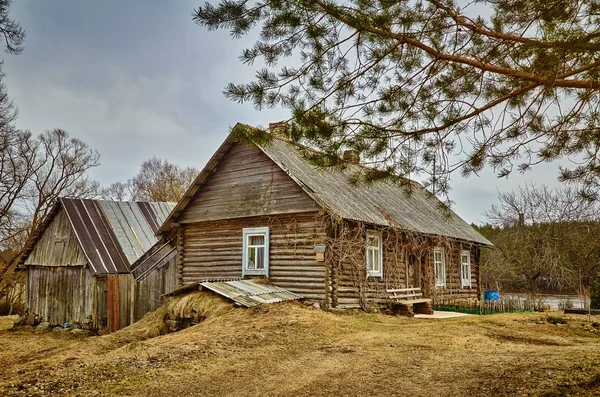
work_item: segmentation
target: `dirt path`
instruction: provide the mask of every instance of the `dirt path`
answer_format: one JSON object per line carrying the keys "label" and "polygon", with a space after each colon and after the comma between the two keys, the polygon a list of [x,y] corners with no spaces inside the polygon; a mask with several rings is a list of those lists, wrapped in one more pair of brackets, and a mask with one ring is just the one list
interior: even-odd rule
{"label": "dirt path", "polygon": [[214,395],[241,396],[331,396],[407,395],[482,396],[524,395],[543,396],[581,395],[590,396],[600,394],[600,331],[585,325],[585,317],[568,316],[566,325],[550,325],[541,314],[497,315],[430,321],[360,313],[336,315],[291,303],[251,309],[234,309],[182,332],[140,341],[131,341],[126,331],[107,336],[78,339],[70,336],[28,331],[0,331],[0,345],[9,347],[0,351],[0,359],[3,364],[0,380],[0,395],[104,395],[161,396]]}

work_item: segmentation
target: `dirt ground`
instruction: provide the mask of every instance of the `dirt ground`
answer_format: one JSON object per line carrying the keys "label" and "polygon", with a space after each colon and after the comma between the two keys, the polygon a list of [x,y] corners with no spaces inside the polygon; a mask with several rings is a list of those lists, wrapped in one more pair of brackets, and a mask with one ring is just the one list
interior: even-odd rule
{"label": "dirt ground", "polygon": [[438,396],[587,396],[600,395],[600,330],[587,322],[587,317],[549,313],[567,320],[567,324],[553,325],[547,321],[548,314],[506,314],[438,320],[427,320],[357,312],[342,314],[327,313],[295,302],[242,309],[221,302],[218,310],[212,310],[200,324],[180,332],[141,340],[151,335],[152,317],[115,334],[93,337],[76,337],[66,333],[44,332],[27,329],[10,330],[12,320],[0,317],[0,395],[15,396],[64,395],[195,396],[373,396],[377,395]]}

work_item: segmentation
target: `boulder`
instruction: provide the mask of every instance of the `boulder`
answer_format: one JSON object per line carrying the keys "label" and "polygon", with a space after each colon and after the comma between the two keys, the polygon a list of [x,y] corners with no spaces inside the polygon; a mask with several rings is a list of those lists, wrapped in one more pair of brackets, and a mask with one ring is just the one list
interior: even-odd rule
{"label": "boulder", "polygon": [[45,321],[43,322],[42,322],[38,325],[37,325],[36,329],[40,331],[44,331],[48,330],[51,326],[51,324],[49,322]]}

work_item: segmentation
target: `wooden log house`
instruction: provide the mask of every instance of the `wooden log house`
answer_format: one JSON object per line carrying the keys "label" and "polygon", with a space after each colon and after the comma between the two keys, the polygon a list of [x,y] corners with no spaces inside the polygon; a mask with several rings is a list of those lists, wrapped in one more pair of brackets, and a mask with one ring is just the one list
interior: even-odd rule
{"label": "wooden log house", "polygon": [[480,247],[492,244],[452,211],[450,218],[440,210],[440,202],[416,182],[409,181],[409,188],[393,183],[352,184],[352,177],[363,170],[356,157],[350,154],[345,168],[319,169],[307,161],[299,148],[275,133],[267,144],[243,143],[233,138],[243,129],[245,135],[253,128],[238,124],[212,157],[158,232],[173,251],[168,258],[174,269],[178,287],[209,279],[258,278],[331,307],[365,307],[387,299],[386,288],[421,287],[426,298],[441,293],[475,297],[479,295],[479,269]]}
{"label": "wooden log house", "polygon": [[20,263],[27,269],[27,310],[54,324],[92,322],[92,328],[114,331],[130,324],[134,320],[133,309],[135,304],[136,286],[129,267],[157,242],[155,233],[174,205],[173,203],[129,202],[59,198],[43,225],[25,251]]}

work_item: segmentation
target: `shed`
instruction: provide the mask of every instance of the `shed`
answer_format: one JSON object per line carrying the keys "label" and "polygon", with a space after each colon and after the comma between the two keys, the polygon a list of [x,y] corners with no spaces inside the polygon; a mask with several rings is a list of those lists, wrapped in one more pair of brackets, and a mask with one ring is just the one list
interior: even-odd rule
{"label": "shed", "polygon": [[[386,289],[416,287],[422,288],[425,295],[448,294],[473,297],[479,296],[479,267],[480,247],[492,244],[454,212],[443,212],[441,202],[417,182],[406,180],[401,183],[380,181],[368,184],[354,184],[353,177],[367,169],[350,155],[345,167],[319,168],[306,159],[307,148],[292,143],[276,133],[267,143],[252,139],[252,127],[238,124],[212,157],[158,232],[176,248],[177,281],[178,287],[212,278],[263,278],[270,283],[331,307],[369,306],[386,298]],[[250,141],[243,143],[234,139],[241,128]]]}
{"label": "shed", "polygon": [[39,316],[52,323],[61,324],[65,322],[92,322],[94,328],[114,331],[132,323],[134,284],[129,267],[157,242],[155,232],[168,215],[174,204],[149,202],[124,202],[67,198],[59,198],[42,226],[25,250],[21,263],[25,265],[27,274],[27,306],[30,312]]}

